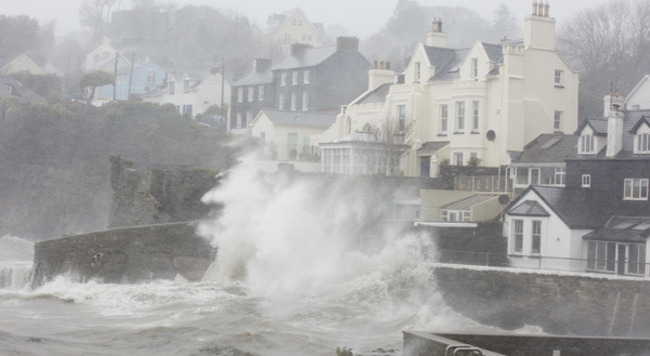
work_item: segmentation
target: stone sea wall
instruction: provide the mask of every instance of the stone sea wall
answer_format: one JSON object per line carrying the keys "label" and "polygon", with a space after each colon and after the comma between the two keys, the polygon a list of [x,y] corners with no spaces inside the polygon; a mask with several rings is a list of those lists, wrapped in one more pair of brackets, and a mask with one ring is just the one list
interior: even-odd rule
{"label": "stone sea wall", "polygon": [[434,273],[436,282],[446,304],[458,312],[485,325],[491,325],[508,330],[513,330],[528,326],[539,326],[547,333],[561,335],[619,336],[650,336],[650,281],[630,277],[612,278],[601,275],[565,275],[533,273],[495,269],[476,269],[451,266],[436,266]]}
{"label": "stone sea wall", "polygon": [[100,232],[67,237],[35,243],[34,266],[32,284],[35,287],[61,274],[66,274],[81,282],[95,279],[109,283],[134,283],[156,279],[174,279],[179,275],[190,281],[200,280],[215,257],[216,251],[209,242],[195,233],[197,223],[173,223],[166,224],[114,229]]}

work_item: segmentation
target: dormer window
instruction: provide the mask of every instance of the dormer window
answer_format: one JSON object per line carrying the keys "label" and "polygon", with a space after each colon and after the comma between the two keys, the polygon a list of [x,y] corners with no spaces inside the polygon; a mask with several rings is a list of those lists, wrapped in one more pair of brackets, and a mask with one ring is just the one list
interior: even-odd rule
{"label": "dormer window", "polygon": [[420,62],[415,62],[414,67],[415,65],[415,81],[419,81],[421,77],[421,66]]}
{"label": "dormer window", "polygon": [[647,133],[640,133],[635,136],[635,153],[650,153],[650,133],[645,132]]}
{"label": "dormer window", "polygon": [[581,154],[594,154],[595,152],[595,139],[593,135],[589,134],[584,134],[580,136],[579,149],[578,153]]}

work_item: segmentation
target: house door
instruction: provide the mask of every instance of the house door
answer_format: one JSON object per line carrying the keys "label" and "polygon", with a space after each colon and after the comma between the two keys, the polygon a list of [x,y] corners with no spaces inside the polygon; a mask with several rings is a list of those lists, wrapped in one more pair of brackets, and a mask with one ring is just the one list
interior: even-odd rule
{"label": "house door", "polygon": [[615,272],[619,275],[624,275],[626,272],[626,266],[627,262],[626,255],[626,251],[627,249],[625,244],[617,244],[617,272]]}
{"label": "house door", "polygon": [[427,179],[430,175],[430,156],[422,156],[424,157],[420,157],[420,176],[423,177],[427,177]]}

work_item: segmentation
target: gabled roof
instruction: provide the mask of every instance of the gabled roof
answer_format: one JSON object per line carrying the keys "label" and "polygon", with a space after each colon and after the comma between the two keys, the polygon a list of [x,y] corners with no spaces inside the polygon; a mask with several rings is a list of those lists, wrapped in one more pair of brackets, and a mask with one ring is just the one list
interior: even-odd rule
{"label": "gabled roof", "polygon": [[646,242],[648,237],[650,236],[650,217],[626,216],[614,216],[602,227],[583,236],[583,239],[588,240],[608,241],[629,242]]}
{"label": "gabled roof", "polygon": [[492,44],[484,42],[481,42],[482,45],[489,59],[496,64],[500,62],[503,58],[503,45],[499,44]]}
{"label": "gabled roof", "polygon": [[566,225],[572,229],[596,229],[602,227],[604,221],[608,221],[613,215],[636,216],[643,215],[650,216],[650,206],[647,202],[636,204],[636,202],[627,202],[620,200],[612,201],[606,197],[591,189],[554,187],[546,186],[530,186],[518,196],[505,210],[508,214],[516,208],[527,193],[533,191]]}
{"label": "gabled roof", "polygon": [[313,47],[305,48],[303,54],[298,56],[289,56],[280,63],[270,69],[272,70],[279,70],[299,68],[312,67],[318,65],[337,52],[337,48],[334,44],[333,46]]}
{"label": "gabled roof", "polygon": [[509,215],[522,216],[551,216],[537,201],[532,200],[528,200],[512,209],[508,213]]}
{"label": "gabled roof", "polygon": [[31,89],[25,86],[19,81],[11,77],[4,76],[0,76],[0,98],[7,97],[15,97],[19,98],[22,102],[42,102],[47,101],[43,97],[35,92]]}
{"label": "gabled roof", "polygon": [[[456,49],[437,47],[423,46],[430,64],[436,68],[436,74],[429,80],[452,80],[460,77],[460,66],[470,52],[470,49]],[[503,58],[503,52],[502,45],[498,44],[492,44],[481,42],[480,43],[488,57],[495,65],[501,62]]]}
{"label": "gabled roof", "polygon": [[257,85],[268,84],[273,82],[273,74],[271,70],[265,70],[267,71],[259,72],[253,71],[253,72],[245,76],[233,84],[233,86],[253,85]]}
{"label": "gabled roof", "polygon": [[628,132],[633,135],[635,135],[639,127],[640,127],[644,124],[648,126],[650,126],[650,118],[649,118],[644,115],[641,116],[641,117]]}
{"label": "gabled roof", "polygon": [[564,163],[566,158],[576,156],[578,137],[574,135],[560,134],[541,134],[525,146],[522,154],[513,161],[514,164],[531,163]]}
{"label": "gabled roof", "polygon": [[498,198],[498,195],[481,194],[476,194],[463,198],[459,200],[448,203],[441,206],[440,209],[451,210],[468,210],[474,206],[489,200],[496,199]]}
{"label": "gabled roof", "polygon": [[351,105],[358,104],[380,103],[384,103],[391,87],[392,83],[387,83],[381,85],[374,90],[368,91],[363,94],[352,102]]}
{"label": "gabled roof", "polygon": [[259,116],[263,113],[276,125],[287,126],[298,126],[316,128],[329,128],[335,121],[336,115],[305,112],[287,111],[263,109]]}
{"label": "gabled roof", "polygon": [[575,132],[576,135],[579,135],[582,130],[588,125],[593,131],[595,135],[600,136],[607,136],[608,119],[592,119],[588,118],[583,120],[580,124]]}

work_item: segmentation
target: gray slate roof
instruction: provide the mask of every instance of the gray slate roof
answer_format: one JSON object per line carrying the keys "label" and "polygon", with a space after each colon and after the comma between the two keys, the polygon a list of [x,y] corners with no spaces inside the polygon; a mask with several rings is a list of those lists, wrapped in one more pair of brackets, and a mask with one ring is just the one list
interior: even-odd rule
{"label": "gray slate roof", "polygon": [[567,158],[576,156],[579,137],[574,135],[556,134],[541,134],[525,146],[524,150],[520,156],[513,162],[514,164],[533,163],[564,163]]}
{"label": "gray slate roof", "polygon": [[509,213],[510,215],[523,216],[551,216],[537,201],[529,200],[524,202],[518,206],[510,210]]}
{"label": "gray slate roof", "polygon": [[387,83],[380,86],[373,90],[366,93],[361,97],[356,100],[355,104],[381,103],[384,103],[391,87],[392,83]]}
{"label": "gray slate roof", "polygon": [[632,216],[636,216],[643,215],[650,216],[650,212],[646,204],[642,207],[635,205],[625,204],[621,204],[621,201],[612,201],[592,189],[570,188],[543,186],[530,186],[527,190],[522,193],[519,198],[514,200],[506,210],[509,215],[513,208],[528,191],[534,190],[537,194],[560,218],[568,226],[573,229],[597,229],[603,226],[603,222],[608,221],[613,215]]}
{"label": "gray slate roof", "polygon": [[[436,74],[430,80],[442,81],[445,80],[453,80],[460,77],[459,65],[463,62],[471,49],[455,49],[436,47],[424,46],[429,61],[436,69]],[[498,44],[481,43],[489,59],[496,64],[502,61],[503,57],[503,52],[502,45]],[[490,72],[489,76],[498,73],[498,69],[495,73]]]}
{"label": "gray slate roof", "polygon": [[468,210],[472,207],[480,203],[493,199],[497,199],[498,195],[479,194],[475,194],[470,196],[441,206],[441,209],[454,210]]}
{"label": "gray slate roof", "polygon": [[233,86],[252,85],[257,85],[268,84],[273,82],[273,75],[271,69],[263,72],[253,72],[245,76],[233,84]]}
{"label": "gray slate roof", "polygon": [[274,70],[280,70],[298,68],[312,67],[321,63],[334,54],[337,50],[337,46],[326,46],[322,47],[312,47],[304,49],[304,54],[299,56],[289,56],[275,66],[270,69]]}
{"label": "gray slate roof", "polygon": [[629,217],[619,216],[614,216],[609,220],[605,226],[589,233],[582,237],[586,240],[615,241],[626,242],[646,242],[648,237],[650,236],[650,217],[637,217],[633,216]]}
{"label": "gray slate roof", "polygon": [[443,141],[437,142],[429,141],[431,142],[427,142],[423,143],[421,147],[417,150],[417,155],[422,156],[431,155],[435,153],[440,149],[446,146],[451,142],[449,141]]}
{"label": "gray slate roof", "polygon": [[275,125],[292,126],[297,126],[317,128],[329,128],[334,122],[336,118],[336,115],[304,112],[286,111],[263,109],[263,111],[267,116]]}

